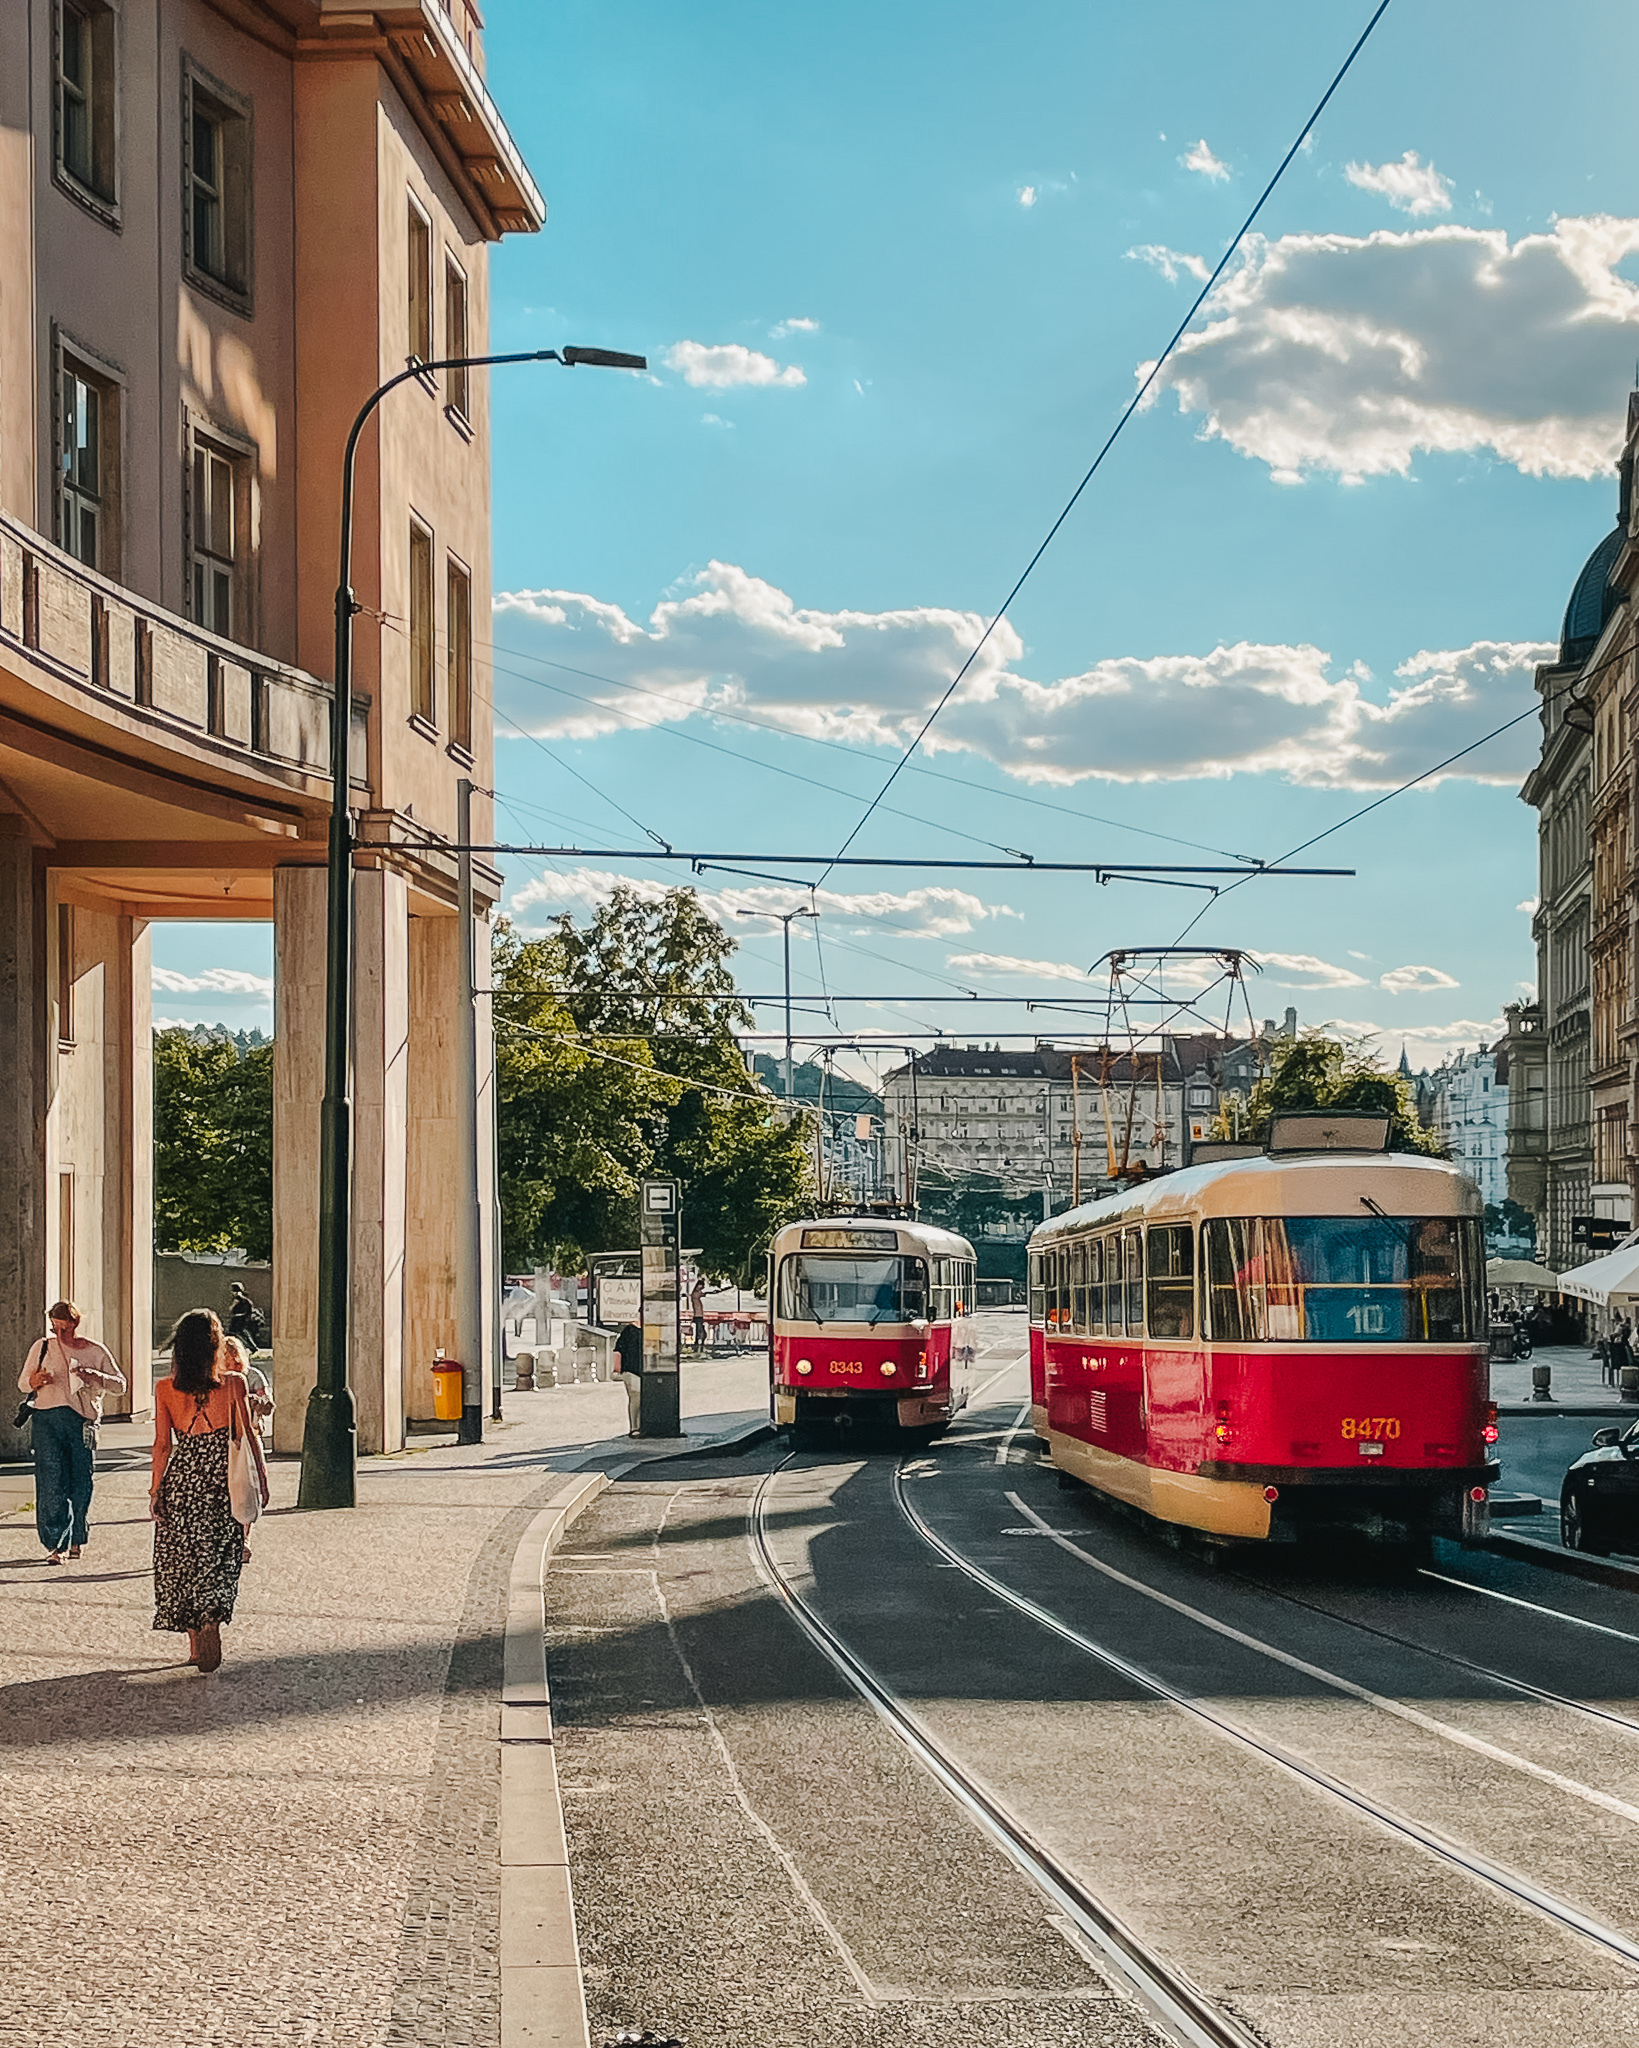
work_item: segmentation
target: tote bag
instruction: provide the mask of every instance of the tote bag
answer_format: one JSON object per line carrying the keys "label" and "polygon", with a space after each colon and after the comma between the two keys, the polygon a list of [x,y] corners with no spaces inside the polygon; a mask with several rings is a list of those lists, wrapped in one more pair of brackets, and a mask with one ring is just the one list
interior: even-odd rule
{"label": "tote bag", "polygon": [[228,1459],[228,1483],[231,1510],[235,1520],[248,1527],[261,1517],[263,1510],[259,1471],[251,1447],[249,1430],[244,1425],[237,1403],[231,1420]]}

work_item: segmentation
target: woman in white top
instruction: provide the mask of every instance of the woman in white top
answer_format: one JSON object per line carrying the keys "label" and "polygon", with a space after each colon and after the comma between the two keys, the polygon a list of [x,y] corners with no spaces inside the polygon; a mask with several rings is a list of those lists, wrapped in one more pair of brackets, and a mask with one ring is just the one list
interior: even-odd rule
{"label": "woman in white top", "polygon": [[37,1532],[52,1565],[79,1558],[85,1542],[94,1483],[95,1434],[105,1392],[123,1390],[127,1381],[106,1347],[79,1335],[80,1312],[72,1302],[58,1301],[48,1312],[51,1334],[31,1348],[19,1378],[19,1390],[31,1397]]}

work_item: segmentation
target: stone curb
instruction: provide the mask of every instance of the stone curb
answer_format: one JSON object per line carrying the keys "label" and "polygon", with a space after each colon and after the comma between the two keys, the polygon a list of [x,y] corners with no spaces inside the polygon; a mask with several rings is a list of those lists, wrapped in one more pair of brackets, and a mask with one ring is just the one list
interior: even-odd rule
{"label": "stone curb", "polygon": [[1639,1591],[1639,1568],[1592,1557],[1511,1532],[1493,1532],[1486,1539],[1486,1547],[1494,1552],[1547,1569],[1630,1592]]}
{"label": "stone curb", "polygon": [[678,1461],[715,1456],[738,1456],[762,1442],[774,1438],[777,1433],[774,1425],[764,1419],[722,1435],[688,1441],[679,1449],[667,1449],[648,1455],[633,1455],[609,1468],[609,1479],[618,1480],[640,1476],[645,1469]]}
{"label": "stone curb", "polygon": [[610,1483],[603,1472],[570,1478],[551,1502],[537,1513],[516,1549],[510,1575],[503,1652],[503,1684],[499,1707],[501,2048],[590,2048],[553,1738],[544,1636],[544,1574],[568,1526]]}

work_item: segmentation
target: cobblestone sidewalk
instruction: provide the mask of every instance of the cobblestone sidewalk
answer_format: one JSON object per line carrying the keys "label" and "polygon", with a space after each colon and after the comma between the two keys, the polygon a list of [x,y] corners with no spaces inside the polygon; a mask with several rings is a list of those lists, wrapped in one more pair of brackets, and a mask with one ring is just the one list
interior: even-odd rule
{"label": "cobblestone sidewalk", "polygon": [[[185,1665],[186,1639],[153,1633],[146,1471],[117,1445],[98,1481],[91,1542],[78,1565],[45,1566],[27,1513],[0,1514],[0,1875],[13,1929],[0,1985],[0,2043],[13,2048],[181,2048],[181,2044],[314,2044],[314,2048],[493,2048],[498,2039],[498,1697],[508,1566],[534,1509],[559,1489],[564,1468],[621,1462],[637,1447],[609,1435],[626,1408],[619,1384],[507,1398],[508,1420],[474,1450],[443,1445],[361,1464],[358,1510],[321,1515],[295,1510],[296,1462],[274,1464],[274,1511],[259,1524],[220,1672],[206,1679]],[[746,1420],[761,1400],[762,1363],[747,1359],[684,1376],[692,1429]]]}

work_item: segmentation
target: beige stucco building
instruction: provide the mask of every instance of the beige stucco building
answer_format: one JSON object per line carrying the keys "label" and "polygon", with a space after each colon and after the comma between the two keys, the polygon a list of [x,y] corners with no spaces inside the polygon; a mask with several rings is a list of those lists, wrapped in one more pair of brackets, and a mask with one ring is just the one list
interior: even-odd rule
{"label": "beige stucco building", "polygon": [[[371,6],[324,0],[9,0],[0,24],[0,1065],[0,1356],[20,1354],[54,1295],[71,1294],[133,1373],[135,1408],[148,1404],[151,1172],[150,926],[163,918],[271,918],[276,929],[275,1338],[280,1444],[298,1443],[316,1343],[318,1105],[323,1088],[324,837],[341,447],[361,401],[409,362],[486,348],[488,247],[503,233],[538,230],[544,206],[483,82],[479,16],[462,0]],[[483,373],[418,376],[389,398],[361,443],[352,573],[356,597],[352,798],[365,847],[356,866],[355,1218],[352,1361],[362,1449],[398,1446],[408,1416],[431,1413],[430,1360],[455,1344],[450,1189],[458,1184],[458,944],[453,857],[393,845],[455,836],[458,779],[492,783],[490,709],[480,660],[490,603],[488,408]],[[480,869],[480,914],[492,905],[499,878]],[[488,1259],[490,1163],[480,1162]],[[491,837],[487,802],[478,801],[475,836]]]}

